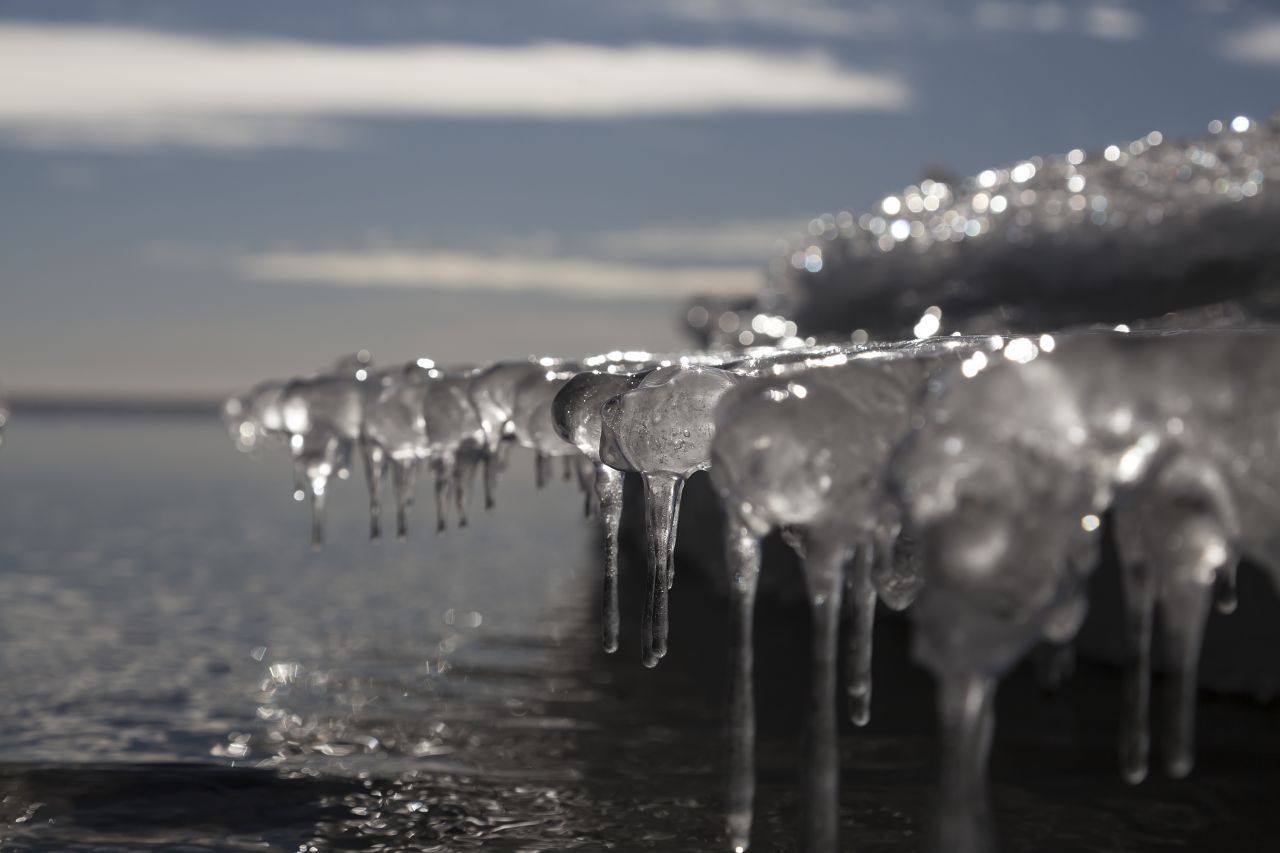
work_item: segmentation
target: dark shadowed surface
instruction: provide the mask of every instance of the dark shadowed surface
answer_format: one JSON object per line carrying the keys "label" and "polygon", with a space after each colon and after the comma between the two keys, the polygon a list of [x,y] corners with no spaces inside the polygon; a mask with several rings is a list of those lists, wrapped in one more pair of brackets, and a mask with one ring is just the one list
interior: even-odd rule
{"label": "dark shadowed surface", "polygon": [[[278,452],[255,462],[238,455],[212,418],[17,417],[0,456],[0,805],[5,851],[614,850],[707,851],[720,849],[727,623],[714,581],[692,568],[717,539],[714,516],[691,511],[683,520],[684,559],[673,596],[672,652],[655,672],[638,663],[638,563],[624,559],[624,644],[616,658],[598,651],[597,544],[571,485],[555,482],[544,495],[532,488],[532,459],[516,453],[493,515],[478,514],[471,529],[432,536],[420,504],[411,541],[373,547],[364,540],[363,485],[352,479],[333,490],[331,546],[317,555],[308,551],[306,510],[291,501],[287,464]],[[1273,849],[1280,821],[1267,795],[1280,788],[1280,715],[1275,707],[1210,696],[1201,700],[1199,767],[1187,783],[1154,778],[1132,789],[1114,771],[1120,684],[1115,670],[1087,663],[1060,697],[1044,698],[1024,672],[1002,687],[993,767],[995,807],[1007,851],[1245,851]],[[881,617],[872,724],[842,737],[844,850],[920,851],[928,828],[935,749],[929,681],[907,660],[905,622]],[[764,570],[774,575],[775,594],[761,602],[757,651],[761,779],[755,849],[797,851],[802,807],[797,796],[807,678],[807,623],[793,562],[771,541]]]}

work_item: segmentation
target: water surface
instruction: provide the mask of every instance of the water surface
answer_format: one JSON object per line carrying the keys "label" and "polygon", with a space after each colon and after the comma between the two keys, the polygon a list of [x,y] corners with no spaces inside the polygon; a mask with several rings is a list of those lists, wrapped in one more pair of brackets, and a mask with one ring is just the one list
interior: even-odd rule
{"label": "water surface", "polygon": [[[616,657],[598,651],[598,542],[570,483],[534,492],[531,458],[516,453],[493,515],[476,508],[472,527],[437,538],[423,498],[409,542],[367,543],[363,484],[354,479],[333,488],[330,546],[316,554],[307,546],[308,511],[292,500],[287,461],[279,452],[254,460],[235,453],[215,419],[63,416],[17,418],[0,453],[0,816],[5,850],[266,850],[719,851],[723,790],[726,614],[711,579],[682,569],[673,598],[672,652],[656,672],[640,668],[635,640],[638,566],[624,558],[624,647]],[[993,772],[997,816],[1009,850],[1268,850],[1280,825],[1263,794],[1280,789],[1280,728],[1276,710],[1213,698],[1202,704],[1201,766],[1187,784],[1159,780],[1132,790],[1116,778],[1113,753],[1119,697],[1115,672],[1086,665],[1071,691],[1047,701],[1025,677],[1003,688]],[[919,851],[928,826],[935,750],[929,682],[907,659],[904,624],[886,617],[878,641],[873,725],[842,735],[844,849],[863,851]],[[807,677],[807,616],[791,605],[765,600],[759,618],[760,805],[755,842],[760,851],[796,851],[803,803],[797,801]],[[692,511],[681,527],[689,542],[715,535],[714,520]],[[783,585],[800,583],[792,565],[778,563]]]}

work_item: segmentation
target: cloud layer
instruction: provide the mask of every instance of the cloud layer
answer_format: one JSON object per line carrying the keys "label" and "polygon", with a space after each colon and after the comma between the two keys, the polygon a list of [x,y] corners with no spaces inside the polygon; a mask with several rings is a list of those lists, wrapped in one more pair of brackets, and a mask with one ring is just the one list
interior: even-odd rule
{"label": "cloud layer", "polygon": [[87,145],[117,147],[175,144],[229,148],[332,143],[342,138],[338,119],[385,117],[509,118],[547,120],[592,120],[747,112],[898,110],[910,104],[911,91],[899,77],[850,69],[821,52],[783,53],[747,48],[659,45],[606,46],[577,43],[543,43],[515,46],[431,43],[374,46],[188,35],[121,27],[0,24],[0,135],[31,145]]}
{"label": "cloud layer", "polygon": [[1239,32],[1226,38],[1222,45],[1222,55],[1231,60],[1243,62],[1270,64],[1280,64],[1280,19],[1248,30]]}
{"label": "cloud layer", "polygon": [[728,295],[750,294],[759,288],[761,269],[757,266],[666,266],[566,257],[495,256],[481,253],[395,249],[288,251],[252,253],[237,257],[232,265],[241,277],[251,281],[300,283],[346,287],[423,288],[456,290],[539,291],[597,298],[683,298],[696,293]]}

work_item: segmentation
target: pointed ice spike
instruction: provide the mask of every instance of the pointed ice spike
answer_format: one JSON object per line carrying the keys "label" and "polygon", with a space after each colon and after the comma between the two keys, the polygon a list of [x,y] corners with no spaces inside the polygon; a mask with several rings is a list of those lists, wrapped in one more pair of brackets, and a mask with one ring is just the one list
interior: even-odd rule
{"label": "pointed ice spike", "polygon": [[660,658],[666,655],[669,624],[668,574],[675,534],[674,526],[681,479],[669,474],[643,474],[646,506],[646,535],[649,543],[648,554],[651,563],[649,571],[655,585],[651,593],[652,604],[651,645],[653,657]]}
{"label": "pointed ice spike", "polygon": [[748,849],[752,824],[755,783],[754,753],[756,732],[753,678],[753,616],[760,564],[760,541],[735,517],[726,518],[726,551],[733,608],[732,644],[734,657],[730,717],[730,744],[728,809],[726,824],[731,850],[740,853]]}
{"label": "pointed ice spike", "polygon": [[1148,771],[1150,740],[1149,714],[1151,674],[1151,652],[1156,589],[1154,576],[1143,562],[1121,560],[1121,570],[1127,616],[1126,634],[1129,659],[1125,675],[1123,713],[1121,729],[1120,758],[1122,777],[1131,784],[1138,784],[1145,779]]}
{"label": "pointed ice spike", "polygon": [[872,673],[873,633],[877,594],[870,578],[876,558],[874,545],[867,543],[859,547],[846,572],[846,604],[848,611],[848,644],[846,681],[850,718],[855,725],[864,727],[869,721],[872,690]]}
{"label": "pointed ice spike", "polygon": [[912,536],[904,531],[894,535],[893,529],[879,530],[873,538],[875,557],[872,569],[872,580],[878,599],[891,609],[897,611],[904,610],[913,603],[923,585],[922,563],[919,546]]}
{"label": "pointed ice spike", "polygon": [[492,510],[495,506],[495,499],[497,480],[499,468],[496,452],[491,451],[484,454],[483,461],[483,485],[485,510]]}
{"label": "pointed ice spike", "polygon": [[595,466],[595,488],[601,508],[601,514],[604,522],[606,555],[603,595],[603,641],[605,652],[615,653],[619,645],[620,619],[618,592],[618,539],[623,503],[623,473],[600,463]]}
{"label": "pointed ice spike", "polygon": [[813,668],[810,719],[809,761],[807,771],[807,798],[809,805],[806,850],[810,853],[827,853],[837,850],[839,760],[838,753],[836,702],[838,638],[844,568],[848,553],[842,544],[822,538],[809,538],[804,566],[813,620]]}
{"label": "pointed ice spike", "polygon": [[675,573],[675,554],[680,508],[682,500],[682,494],[687,478],[680,477],[675,481],[672,499],[672,510],[669,535],[667,545],[666,568],[666,587],[669,592],[673,588]]}
{"label": "pointed ice spike", "polygon": [[370,539],[375,542],[381,539],[380,517],[381,509],[381,489],[386,467],[385,455],[382,448],[362,439],[361,446],[370,501]]}
{"label": "pointed ice spike", "polygon": [[569,482],[573,479],[574,473],[574,462],[571,456],[566,455],[562,457],[562,481]]}
{"label": "pointed ice spike", "polygon": [[654,668],[659,661],[659,657],[654,650],[655,628],[655,601],[660,580],[659,561],[655,553],[654,544],[650,539],[646,548],[646,591],[643,610],[641,630],[641,661],[646,668]]}
{"label": "pointed ice spike", "polygon": [[1214,581],[1214,596],[1215,606],[1218,612],[1224,614],[1234,613],[1238,605],[1237,586],[1238,561],[1233,559],[1221,567],[1215,572]]}
{"label": "pointed ice spike", "polygon": [[322,476],[313,479],[309,492],[312,512],[311,537],[311,544],[314,550],[318,550],[323,546],[325,539],[325,495],[326,481]]}
{"label": "pointed ice spike", "polygon": [[407,538],[407,513],[412,501],[412,496],[414,473],[413,462],[398,460],[392,463],[392,480],[396,503],[397,538],[402,541]]}
{"label": "pointed ice spike", "polygon": [[549,482],[551,475],[551,462],[550,458],[538,452],[535,456],[535,485],[537,489],[542,489]]}
{"label": "pointed ice spike", "polygon": [[476,462],[474,458],[468,455],[464,455],[459,457],[455,467],[453,484],[455,501],[460,527],[468,527],[468,512],[474,479]]}
{"label": "pointed ice spike", "polygon": [[943,743],[941,787],[935,853],[992,853],[994,846],[986,788],[986,773],[994,724],[994,703],[996,683],[993,678],[976,674],[955,673],[939,676],[937,697]]}
{"label": "pointed ice spike", "polygon": [[1207,618],[1212,590],[1210,586],[1195,581],[1166,584],[1159,604],[1163,618],[1166,660],[1170,673],[1166,683],[1166,728],[1163,755],[1166,772],[1173,778],[1181,779],[1190,774],[1194,764],[1195,720],[1199,662],[1205,622]]}
{"label": "pointed ice spike", "polygon": [[449,500],[449,491],[451,480],[451,466],[441,459],[437,459],[433,465],[435,480],[435,492],[437,516],[437,533],[443,533],[447,528],[447,508]]}

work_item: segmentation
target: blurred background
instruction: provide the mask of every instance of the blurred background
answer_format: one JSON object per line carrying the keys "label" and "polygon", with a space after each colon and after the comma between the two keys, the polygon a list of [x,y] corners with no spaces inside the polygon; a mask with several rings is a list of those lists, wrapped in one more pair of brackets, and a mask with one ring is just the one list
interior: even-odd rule
{"label": "blurred background", "polygon": [[3,0],[0,7],[0,380],[16,395],[209,398],[268,376],[305,372],[363,346],[384,363],[426,354],[444,362],[678,345],[678,304],[690,294],[752,292],[778,240],[823,212],[860,211],[929,171],[964,175],[1020,157],[1095,147],[1158,129],[1170,136],[1201,133],[1212,118],[1271,113],[1280,88],[1280,10],[1261,0],[1158,0],[1135,2],[717,0],[480,2],[291,0],[206,4],[107,0]]}
{"label": "blurred background", "polygon": [[[718,509],[701,474],[685,495],[670,657],[654,672],[638,664],[641,556],[635,512],[622,558],[623,648],[612,658],[599,651],[600,541],[570,483],[535,493],[529,453],[515,454],[492,513],[441,539],[428,535],[423,485],[409,543],[367,543],[363,483],[333,489],[331,545],[312,554],[282,449],[253,464],[236,453],[212,404],[265,378],[306,374],[364,347],[384,366],[425,355],[442,364],[688,345],[681,319],[689,296],[753,294],[784,243],[822,213],[861,212],[920,177],[964,176],[1027,156],[1096,148],[1158,130],[1168,138],[1205,133],[1210,120],[1269,116],[1280,104],[1280,7],[1263,0],[1105,2],[732,0],[243,0],[0,0],[0,382],[16,404],[0,453],[0,837],[6,851],[629,850],[704,853],[722,845],[727,632]],[[1070,691],[1048,703],[1025,671],[1006,682],[992,773],[999,823],[1013,851],[1271,850],[1278,820],[1261,792],[1280,786],[1280,728],[1270,707],[1219,695],[1201,703],[1200,763],[1191,782],[1122,783],[1114,766],[1120,687],[1117,669],[1086,659]],[[917,851],[929,821],[937,752],[929,678],[909,660],[904,620],[880,619],[875,722],[843,736],[842,835],[867,851]],[[797,850],[810,618],[796,561],[776,536],[765,545],[773,593],[760,599],[758,850]],[[1209,620],[1205,659],[1242,660],[1232,650],[1273,648],[1275,600],[1259,574],[1241,574],[1242,614]],[[1274,679],[1242,692],[1274,699]],[[1118,601],[1115,570],[1097,580]]]}

